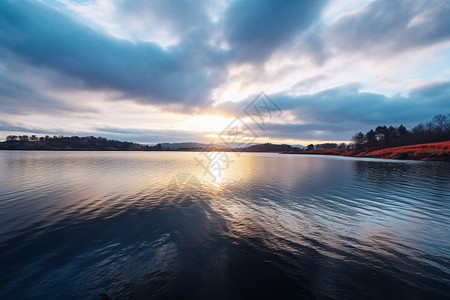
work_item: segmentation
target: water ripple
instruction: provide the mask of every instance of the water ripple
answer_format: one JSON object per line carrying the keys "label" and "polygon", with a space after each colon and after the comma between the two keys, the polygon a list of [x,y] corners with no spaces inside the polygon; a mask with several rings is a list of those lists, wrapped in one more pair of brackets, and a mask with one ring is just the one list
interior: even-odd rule
{"label": "water ripple", "polygon": [[117,298],[341,298],[403,298],[448,298],[450,287],[450,167],[448,163],[428,162],[409,162],[331,157],[287,156],[261,153],[237,155],[218,181],[214,181],[201,169],[195,167],[195,153],[149,152],[57,152],[0,151],[0,297],[8,299],[25,298],[98,298],[98,294],[106,293]]}

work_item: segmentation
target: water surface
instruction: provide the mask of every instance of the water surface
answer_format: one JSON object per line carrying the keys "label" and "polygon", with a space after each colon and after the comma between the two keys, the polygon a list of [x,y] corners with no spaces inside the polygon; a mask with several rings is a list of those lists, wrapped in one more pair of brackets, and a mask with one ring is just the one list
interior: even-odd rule
{"label": "water surface", "polygon": [[197,161],[206,158],[199,153],[185,152],[52,152],[0,151],[0,298],[5,299],[99,299],[99,293],[106,293],[116,299],[165,298],[226,299],[258,298],[425,299],[450,297],[450,164],[438,162],[394,161],[322,156],[264,154],[260,153],[228,154],[231,161],[205,171]]}

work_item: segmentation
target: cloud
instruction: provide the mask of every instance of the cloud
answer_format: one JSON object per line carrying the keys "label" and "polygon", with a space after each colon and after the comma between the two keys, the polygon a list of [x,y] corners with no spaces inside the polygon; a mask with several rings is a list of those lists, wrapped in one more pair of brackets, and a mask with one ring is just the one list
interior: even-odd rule
{"label": "cloud", "polygon": [[[377,61],[378,63],[396,58],[402,54],[427,49],[450,41],[450,5],[449,1],[431,0],[400,0],[396,1],[374,0],[354,11],[341,14],[332,22],[325,22],[316,20],[308,30],[302,32],[291,39],[291,45],[285,45],[284,49],[278,49],[280,56],[290,55],[298,59],[307,58],[312,63],[319,67],[333,59],[340,61],[344,64],[354,63],[354,57],[362,59],[361,65],[365,61]],[[329,7],[333,6],[334,2],[330,2]]]}
{"label": "cloud", "polygon": [[25,133],[41,135],[88,136],[100,136],[111,139],[115,139],[123,141],[128,140],[135,142],[152,144],[166,142],[193,141],[200,141],[209,142],[205,138],[202,133],[185,130],[173,130],[169,129],[165,130],[113,127],[108,126],[98,127],[94,127],[77,131],[76,132],[68,128],[52,128],[47,126],[43,126],[31,124],[17,124],[13,122],[0,121],[0,132],[4,132],[6,134],[18,134]]}
{"label": "cloud", "polygon": [[[71,136],[79,133],[74,133],[74,131],[67,130],[60,128],[53,128],[46,126],[28,123],[22,123],[12,122],[0,120],[0,132],[6,133],[4,137],[11,134],[19,134],[23,133],[26,134],[49,135],[62,135]],[[86,132],[85,136],[90,135]]]}
{"label": "cloud", "polygon": [[273,52],[284,45],[293,41],[298,34],[307,29],[316,22],[326,2],[321,0],[315,1],[299,1],[293,0],[281,1],[259,0],[236,0],[229,5],[225,13],[224,24],[224,28],[225,36],[231,48],[232,56],[239,62],[247,62],[260,63],[268,59]]}
{"label": "cloud", "polygon": [[290,87],[291,90],[306,89],[310,88],[320,82],[328,78],[328,76],[326,75],[320,74],[314,76],[303,79],[299,81]]}
{"label": "cloud", "polygon": [[146,143],[168,143],[184,141],[185,142],[195,141],[196,142],[206,142],[208,141],[205,137],[202,132],[196,132],[188,130],[181,130],[167,129],[163,130],[159,129],[122,128],[120,127],[115,127],[105,126],[103,127],[99,127],[93,128],[93,132],[94,131],[103,136],[115,139],[122,140],[125,138],[127,138],[137,142]]}
{"label": "cloud", "polygon": [[[250,121],[246,122],[256,133],[260,138],[273,139],[328,141],[348,141],[356,131],[366,131],[379,125],[392,125],[396,126],[403,124],[410,128],[421,122],[429,121],[435,114],[450,113],[450,103],[447,98],[450,91],[450,81],[433,83],[410,91],[407,96],[399,96],[387,97],[381,94],[362,92],[360,84],[351,84],[325,90],[314,94],[295,96],[281,93],[268,96],[284,111],[280,119],[266,120],[263,131]],[[109,138],[148,143],[190,141],[208,142],[203,133],[178,129],[148,129],[124,127],[102,126],[94,126],[75,133],[69,129],[51,129],[28,125],[17,125],[12,123],[0,122],[0,131],[40,133],[42,134],[87,135],[103,136]],[[224,115],[225,109],[230,116],[246,117],[243,110],[250,99],[246,101],[234,103],[225,103],[208,112]],[[294,120],[285,123],[286,116],[294,116]]]}
{"label": "cloud", "polygon": [[0,131],[11,132],[11,133],[16,132],[26,132],[35,133],[36,131],[36,129],[31,127],[28,127],[18,126],[5,121],[0,121]]}
{"label": "cloud", "polygon": [[186,33],[197,30],[209,29],[207,25],[211,25],[210,19],[207,13],[208,8],[212,5],[212,1],[200,0],[196,1],[180,0],[157,0],[153,1],[141,0],[128,0],[119,2],[116,9],[117,13],[122,19],[126,18],[128,23],[136,23],[149,30],[158,30],[163,32],[178,39],[182,39]]}
{"label": "cloud", "polygon": [[[318,1],[309,4],[295,1],[277,4],[273,2],[237,1],[230,4],[223,21],[225,36],[234,48],[227,51],[218,47],[216,39],[222,37],[219,26],[212,23],[208,14],[212,4],[205,0],[194,4],[189,1],[158,1],[152,2],[133,0],[117,2],[116,16],[143,22],[145,27],[157,24],[179,39],[176,45],[162,47],[155,43],[120,39],[95,30],[40,2],[32,1],[17,2],[7,0],[0,3],[0,21],[5,29],[0,34],[0,53],[20,64],[30,65],[42,70],[50,70],[59,74],[57,81],[49,81],[49,85],[54,83],[52,88],[73,90],[75,81],[78,90],[105,91],[111,96],[108,100],[129,100],[144,104],[156,105],[167,111],[191,113],[211,104],[213,90],[227,81],[227,66],[243,58],[258,57],[262,59],[302,30],[306,29],[319,14],[324,1]],[[242,14],[242,7],[251,13],[250,18]],[[39,105],[45,106],[44,100]]]}
{"label": "cloud", "polygon": [[430,104],[436,103],[439,104],[447,104],[447,109],[450,105],[450,101],[449,97],[450,93],[450,81],[443,81],[441,82],[434,82],[412,90],[410,93],[410,97],[418,100],[421,99],[424,101],[434,101],[431,103],[423,103]]}
{"label": "cloud", "polygon": [[[268,95],[283,111],[283,117],[278,120],[268,120],[265,114],[267,124],[264,132],[258,130],[258,135],[269,137],[296,139],[305,140],[309,139],[318,140],[349,140],[356,131],[365,131],[380,125],[397,125],[403,124],[410,127],[431,119],[435,114],[450,113],[450,104],[448,96],[450,91],[450,81],[433,83],[410,91],[407,96],[396,95],[391,98],[381,94],[361,91],[361,84],[350,84],[324,90],[316,93],[296,96],[284,93]],[[252,98],[245,101],[236,103],[230,102],[222,104],[214,108],[218,113],[244,117],[243,110]],[[286,124],[285,116],[294,116],[293,120]]]}
{"label": "cloud", "polygon": [[34,87],[28,84],[24,81],[19,82],[6,76],[0,71],[0,111],[4,113],[15,115],[45,114],[58,115],[68,113],[97,113],[96,109],[91,108],[79,103],[72,103],[49,96],[45,95]]}
{"label": "cloud", "polygon": [[334,126],[329,126],[329,124],[323,123],[292,124],[287,124],[267,123],[265,131],[258,131],[258,136],[264,138],[269,139],[275,137],[278,139],[312,141],[349,141],[355,132],[355,122],[346,122],[342,123],[334,124]]}
{"label": "cloud", "polygon": [[450,39],[450,3],[446,1],[433,0],[417,1],[402,0],[393,1],[375,0],[361,10],[355,13],[342,17],[327,30],[326,38],[330,47],[334,47],[337,52],[342,51],[350,53],[355,52],[361,52],[378,57],[395,56],[407,51],[431,46]]}
{"label": "cloud", "polygon": [[0,6],[0,21],[5,29],[0,32],[0,44],[3,50],[14,54],[25,63],[40,67],[50,68],[66,76],[79,80],[86,89],[117,91],[121,93],[121,99],[130,99],[147,104],[181,104],[193,107],[206,103],[209,99],[210,92],[220,78],[221,70],[210,66],[210,62],[214,57],[214,53],[207,48],[194,49],[179,47],[171,47],[164,49],[156,44],[144,42],[134,43],[101,34],[88,27],[78,23],[56,11],[38,2],[25,2],[1,1]]}
{"label": "cloud", "polygon": [[450,82],[446,81],[432,84],[411,90],[407,96],[403,96],[397,95],[390,97],[380,94],[361,91],[361,84],[351,84],[325,90],[314,94],[298,96],[278,95],[271,96],[277,102],[280,107],[291,111],[302,121],[318,121],[330,124],[336,124],[341,122],[352,121],[367,125],[396,124],[400,122],[414,123],[429,119],[435,115],[450,110],[450,103],[448,100],[448,94],[450,86]]}

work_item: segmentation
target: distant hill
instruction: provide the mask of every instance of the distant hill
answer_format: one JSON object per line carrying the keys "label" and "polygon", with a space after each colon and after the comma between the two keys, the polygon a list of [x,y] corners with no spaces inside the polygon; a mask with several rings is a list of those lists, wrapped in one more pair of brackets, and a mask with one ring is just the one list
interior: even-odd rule
{"label": "distant hill", "polygon": [[228,147],[223,143],[210,144],[193,142],[169,143],[164,143],[153,145],[144,145],[131,142],[125,142],[99,137],[90,136],[86,137],[70,136],[72,137],[60,136],[48,136],[42,137],[23,135],[20,136],[10,135],[5,142],[0,142],[0,150],[61,150],[84,151],[203,151],[203,149],[209,149],[206,151],[234,151],[257,152],[271,152],[294,151],[298,151],[303,149],[284,144],[280,145],[268,143],[264,144],[239,144],[239,148]]}
{"label": "distant hill", "polygon": [[289,145],[285,144],[280,145],[268,143],[264,144],[260,144],[251,146],[245,148],[244,152],[276,152],[289,151],[293,151],[293,147]]}
{"label": "distant hill", "polygon": [[[161,143],[161,150],[180,150],[187,149],[185,150],[206,149],[207,147],[211,147],[216,150],[227,149],[234,149],[220,143],[214,144],[208,144],[192,142],[184,142],[182,143]],[[301,148],[299,147],[293,147],[289,145],[285,144],[281,145],[268,143],[264,144],[246,144],[244,148],[239,148],[239,151],[250,152],[274,152],[289,151],[302,150],[306,147]],[[241,143],[240,146],[244,146]]]}
{"label": "distant hill", "polygon": [[300,148],[298,149],[303,150],[307,149],[307,147],[302,145],[292,145],[293,148]]}
{"label": "distant hill", "polygon": [[[210,144],[201,143],[193,142],[182,142],[180,143],[162,143],[160,144],[162,149],[176,150],[185,149],[202,149],[207,148]],[[217,148],[222,149],[227,148],[226,146],[217,144],[214,144],[214,147]]]}
{"label": "distant hill", "polygon": [[[212,145],[210,144],[194,142],[183,142],[179,143],[160,143],[162,149],[165,150],[179,150],[188,149],[186,150],[193,149],[204,149],[211,146]],[[223,143],[214,143],[212,146],[215,149],[230,149],[233,147],[227,147],[229,146]],[[243,144],[246,146],[258,145],[253,143],[251,144]],[[242,143],[238,145],[242,146]]]}

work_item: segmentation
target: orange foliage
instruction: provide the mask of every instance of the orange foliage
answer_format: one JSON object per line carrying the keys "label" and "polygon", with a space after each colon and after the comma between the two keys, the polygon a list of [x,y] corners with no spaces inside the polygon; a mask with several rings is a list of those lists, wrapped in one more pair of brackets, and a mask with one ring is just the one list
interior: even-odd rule
{"label": "orange foliage", "polygon": [[388,158],[422,160],[443,160],[450,161],[450,141],[443,142],[422,144],[388,148],[372,151],[368,151],[362,152],[354,150],[340,149],[324,149],[316,150],[294,151],[282,152],[286,154],[308,154],[331,155],[351,156],[360,157]]}

